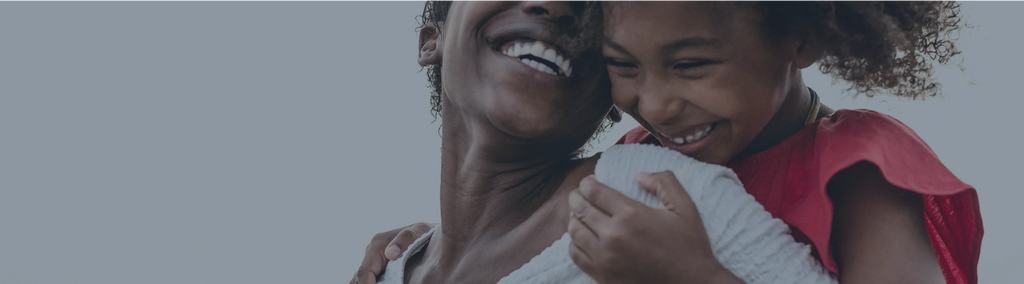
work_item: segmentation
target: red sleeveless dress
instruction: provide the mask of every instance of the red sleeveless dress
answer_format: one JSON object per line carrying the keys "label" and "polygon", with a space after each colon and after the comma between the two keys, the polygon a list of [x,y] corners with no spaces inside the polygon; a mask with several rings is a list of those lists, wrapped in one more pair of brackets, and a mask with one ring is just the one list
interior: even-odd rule
{"label": "red sleeveless dress", "polygon": [[[839,273],[829,242],[833,215],[833,205],[826,192],[826,183],[838,172],[860,161],[866,161],[875,164],[890,184],[922,194],[926,225],[932,246],[948,283],[963,284],[977,284],[977,267],[983,230],[977,194],[974,188],[955,177],[939,160],[930,147],[909,128],[894,118],[869,110],[840,110],[805,128],[770,149],[732,161],[727,166],[737,174],[749,193],[771,213],[789,225],[796,240],[811,245],[815,255],[831,273]],[[661,144],[641,126],[628,132],[616,144]]]}

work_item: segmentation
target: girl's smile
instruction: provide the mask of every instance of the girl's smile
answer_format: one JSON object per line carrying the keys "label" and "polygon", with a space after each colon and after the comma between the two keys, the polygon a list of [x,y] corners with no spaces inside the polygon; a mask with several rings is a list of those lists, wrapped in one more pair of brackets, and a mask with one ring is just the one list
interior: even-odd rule
{"label": "girl's smile", "polygon": [[704,123],[694,126],[683,128],[681,131],[673,132],[651,131],[658,137],[659,141],[662,141],[662,145],[687,155],[692,155],[700,151],[708,145],[714,143],[718,134],[721,133],[719,125],[724,124],[720,121],[716,122]]}

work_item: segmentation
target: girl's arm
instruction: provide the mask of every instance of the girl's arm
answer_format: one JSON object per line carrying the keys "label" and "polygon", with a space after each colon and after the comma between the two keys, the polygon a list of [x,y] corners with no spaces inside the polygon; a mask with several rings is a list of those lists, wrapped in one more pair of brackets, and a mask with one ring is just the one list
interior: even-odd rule
{"label": "girl's arm", "polygon": [[862,161],[838,173],[830,181],[827,188],[834,207],[831,243],[840,272],[840,283],[946,283],[942,271],[930,242],[925,223],[921,195],[895,186],[886,181],[876,166]]}
{"label": "girl's arm", "polygon": [[568,229],[570,238],[569,255],[578,267],[600,283],[766,283],[838,283],[812,255],[810,246],[797,242],[790,234],[788,225],[773,216],[746,191],[736,175],[729,168],[700,162],[672,150],[650,145],[620,145],[609,148],[595,167],[596,178],[586,178],[580,182],[579,189],[571,193],[568,200],[572,215]]}
{"label": "girl's arm", "polygon": [[572,211],[568,230],[572,240],[569,251],[574,263],[599,283],[745,283],[739,278],[730,272],[718,261],[713,253],[708,235],[705,231],[703,222],[694,204],[671,171],[652,174],[641,173],[635,178],[640,187],[656,195],[666,208],[653,208],[634,200],[599,182],[592,176],[582,179],[578,189],[571,192],[568,200]]}

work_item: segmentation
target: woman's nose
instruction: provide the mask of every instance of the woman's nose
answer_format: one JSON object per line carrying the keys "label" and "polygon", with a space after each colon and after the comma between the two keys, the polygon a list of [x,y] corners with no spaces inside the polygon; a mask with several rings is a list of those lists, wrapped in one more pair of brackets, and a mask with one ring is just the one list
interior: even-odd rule
{"label": "woman's nose", "polygon": [[527,1],[522,3],[523,12],[548,18],[548,19],[558,23],[572,23],[574,20],[574,11],[568,2],[564,1]]}

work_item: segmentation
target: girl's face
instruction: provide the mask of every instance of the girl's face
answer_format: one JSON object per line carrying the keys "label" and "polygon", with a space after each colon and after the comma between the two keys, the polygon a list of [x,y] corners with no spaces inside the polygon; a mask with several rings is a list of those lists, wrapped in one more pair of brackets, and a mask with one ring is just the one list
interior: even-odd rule
{"label": "girl's face", "polygon": [[776,114],[790,90],[795,77],[799,83],[799,68],[792,63],[798,45],[789,40],[776,42],[768,41],[762,30],[760,16],[746,9],[715,6],[723,4],[694,2],[638,2],[606,5],[606,41],[603,48],[611,81],[613,102],[655,135],[663,145],[707,163],[725,164],[747,147]]}

